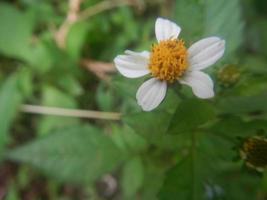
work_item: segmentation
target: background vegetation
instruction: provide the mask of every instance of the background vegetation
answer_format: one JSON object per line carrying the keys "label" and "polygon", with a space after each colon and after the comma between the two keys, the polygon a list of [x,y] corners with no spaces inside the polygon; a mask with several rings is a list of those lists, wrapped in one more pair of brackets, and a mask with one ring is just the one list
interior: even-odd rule
{"label": "background vegetation", "polygon": [[[98,200],[102,199],[141,200],[200,200],[204,199],[217,200],[221,199],[234,200],[267,200],[267,176],[245,166],[239,155],[240,145],[245,138],[257,135],[267,137],[267,4],[264,0],[119,0],[71,0],[67,1],[51,0],[1,0],[0,5],[0,189],[0,199],[13,200]],[[201,37],[215,35],[226,39],[226,53],[222,60],[208,70],[215,82],[216,97],[210,100],[199,100],[193,97],[190,88],[174,85],[169,89],[166,100],[153,112],[142,112],[135,99],[135,93],[143,79],[126,79],[116,72],[112,63],[113,58],[127,49],[138,50],[150,49],[150,45],[155,42],[154,23],[158,16],[166,17],[174,21],[182,27],[181,36],[188,46]],[[266,150],[255,155],[266,161]],[[58,108],[78,109],[66,114],[66,110],[54,110]],[[81,109],[88,118],[75,117],[75,113],[81,115]],[[41,116],[42,108],[47,114]],[[101,112],[87,112],[94,109]],[[48,115],[56,111],[56,116]],[[73,117],[58,116],[59,114]]]}

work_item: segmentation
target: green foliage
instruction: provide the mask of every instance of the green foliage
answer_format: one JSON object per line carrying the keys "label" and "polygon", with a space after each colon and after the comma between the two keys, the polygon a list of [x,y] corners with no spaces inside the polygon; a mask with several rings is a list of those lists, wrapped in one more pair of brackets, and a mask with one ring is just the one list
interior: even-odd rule
{"label": "green foliage", "polygon": [[[75,100],[70,96],[57,89],[50,86],[46,86],[43,88],[42,101],[42,105],[47,106],[56,107],[75,108],[76,106]],[[38,126],[40,136],[41,135],[48,134],[51,130],[62,127],[67,126],[73,125],[78,123],[78,120],[74,118],[67,118],[65,119],[61,117],[49,116],[45,116],[40,120]]]}
{"label": "green foliage", "polygon": [[[167,173],[167,177],[159,195],[159,199],[162,200],[168,200],[172,198],[172,197],[176,197],[182,200],[188,199],[189,200],[200,199],[204,199],[204,186],[203,184],[198,178],[195,167],[200,165],[199,164],[194,162],[193,158],[188,158],[180,163]],[[198,180],[196,183],[196,179]]]}
{"label": "green foliage", "polygon": [[1,86],[0,91],[0,112],[2,113],[0,117],[0,153],[2,154],[4,148],[8,141],[9,137],[8,132],[10,128],[11,124],[16,116],[18,110],[22,100],[22,96],[19,92],[18,87],[18,74],[15,74],[8,79],[7,79],[5,83]]}
{"label": "green foliage", "polygon": [[244,23],[241,17],[241,8],[239,0],[231,0],[233,1],[225,0],[206,0],[205,3],[205,35],[216,35],[221,37],[226,40],[226,51],[225,56],[232,56],[232,55],[242,43],[243,37],[242,30],[243,32]]}
{"label": "green foliage", "polygon": [[143,164],[141,159],[137,157],[135,157],[127,162],[124,166],[122,173],[122,187],[125,198],[126,199],[130,197],[134,197],[134,196],[141,187],[143,182],[143,172],[144,174]]}
{"label": "green foliage", "polygon": [[202,125],[214,119],[215,118],[215,114],[213,109],[210,105],[205,102],[199,101],[200,100],[191,99],[193,100],[189,100],[181,102],[175,112],[169,124],[168,133],[171,134],[189,133],[201,125]]}
{"label": "green foliage", "polygon": [[238,113],[239,114],[257,112],[266,112],[267,108],[266,100],[267,96],[267,92],[260,94],[252,96],[248,96],[240,97],[241,96],[235,97],[228,97],[223,99],[217,104],[217,108],[223,113],[232,114]]}
{"label": "green foliage", "polygon": [[43,171],[47,174],[62,181],[66,181],[70,182],[73,181],[79,183],[90,183],[98,178],[105,173],[109,172],[120,163],[124,156],[114,144],[109,137],[103,135],[101,131],[94,127],[88,126],[79,126],[75,127],[70,127],[66,129],[60,129],[50,134],[47,137],[38,139],[14,150],[10,151],[6,156],[10,159],[16,161],[30,164]]}
{"label": "green foliage", "polygon": [[[168,200],[220,200],[225,199],[262,200],[267,198],[267,172],[259,173],[245,164],[240,155],[241,144],[244,138],[258,136],[267,137],[267,69],[266,46],[267,48],[266,3],[262,0],[248,1],[232,0],[188,0],[154,1],[131,1],[132,6],[120,5],[121,1],[83,0],[78,9],[67,1],[52,1],[16,0],[0,4],[0,161],[1,183],[6,190],[5,199],[58,199],[79,200],[83,199]],[[208,69],[214,82],[215,97],[208,100],[201,100],[196,98],[189,87],[175,83],[168,85],[167,95],[159,107],[150,112],[143,112],[136,100],[136,93],[141,84],[152,76],[150,75],[135,79],[127,79],[111,69],[105,75],[110,77],[110,81],[100,79],[94,72],[106,73],[92,63],[89,70],[83,61],[90,62],[111,63],[116,55],[121,54],[127,49],[138,51],[150,50],[152,43],[156,42],[154,30],[155,19],[158,15],[175,21],[183,29],[178,37],[186,41],[186,48],[203,37],[218,36],[226,40],[226,51],[222,59],[214,66]],[[101,112],[89,112],[95,119],[19,113],[23,104],[95,111]],[[118,122],[96,119],[103,112],[122,113],[122,119]],[[233,66],[239,76],[229,84],[231,72],[223,74],[223,81],[220,73],[223,66]],[[64,40],[64,47],[58,44],[58,34],[62,27],[66,29],[60,39]],[[115,179],[111,183],[101,178],[108,173]],[[79,18],[80,12],[91,17]]]}
{"label": "green foliage", "polygon": [[104,86],[106,85],[99,85],[96,95],[96,99],[98,103],[99,108],[104,111],[108,111],[112,110],[112,109],[114,102],[114,98],[112,93],[114,92],[108,88]]}
{"label": "green foliage", "polygon": [[186,0],[180,0],[175,3],[172,15],[174,19],[182,28],[182,37],[190,44],[195,41],[201,36],[210,36],[215,35],[220,37],[226,40],[226,57],[232,55],[242,43],[243,37],[242,30],[243,32],[244,23],[241,16],[241,8],[239,0],[208,0],[204,1]]}
{"label": "green foliage", "polygon": [[78,60],[80,56],[83,45],[86,38],[86,35],[88,31],[88,24],[84,22],[78,22],[73,25],[68,33],[66,40],[66,47],[68,54],[69,52],[70,57],[74,59],[74,60]]}
{"label": "green foliage", "polygon": [[[184,136],[182,133],[188,133],[193,130],[204,124],[215,117],[214,111],[211,106],[204,102],[196,100],[187,100],[189,101],[184,101],[178,104],[177,108],[174,113],[170,113],[163,111],[156,111],[152,113],[140,113],[129,115],[125,118],[125,122],[129,125],[139,134],[146,138],[150,143],[166,148],[175,148],[180,145],[179,142]],[[155,118],[154,116],[161,116]]]}
{"label": "green foliage", "polygon": [[185,39],[189,44],[196,40],[203,32],[203,24],[204,12],[203,5],[199,2],[195,0],[178,0],[180,1],[175,1],[175,6],[173,7],[173,11],[172,15],[174,19],[177,23],[182,28],[181,37]]}
{"label": "green foliage", "polygon": [[23,58],[28,53],[29,47],[30,38],[33,30],[33,20],[31,17],[29,13],[23,13],[19,11],[12,6],[8,4],[4,3],[0,3],[0,22],[2,29],[1,27],[0,36],[0,52],[4,54],[5,55],[17,58]]}

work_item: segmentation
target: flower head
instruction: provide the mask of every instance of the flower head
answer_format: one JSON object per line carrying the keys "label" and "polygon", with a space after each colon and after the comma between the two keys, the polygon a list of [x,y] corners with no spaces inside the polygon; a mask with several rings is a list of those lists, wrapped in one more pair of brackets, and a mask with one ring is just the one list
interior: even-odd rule
{"label": "flower head", "polygon": [[205,73],[201,71],[214,63],[223,56],[225,48],[225,41],[217,37],[210,37],[202,39],[195,43],[187,49],[184,44],[183,40],[179,39],[178,38],[181,28],[174,23],[166,19],[158,18],[155,24],[155,32],[158,43],[152,45],[151,51],[135,52],[127,50],[125,51],[125,55],[118,55],[114,60],[116,67],[121,74],[129,78],[135,78],[150,74],[154,77],[144,82],[139,88],[136,95],[137,101],[144,111],[151,111],[159,105],[165,97],[167,89],[167,84],[176,81],[191,87],[195,95],[200,98],[210,98],[214,96],[213,85],[212,79]]}
{"label": "flower head", "polygon": [[243,160],[245,160],[247,166],[255,169],[260,172],[264,171],[264,170],[267,166],[267,139],[262,137],[257,136],[253,136],[253,137],[246,138],[243,142],[240,149],[240,155]]}

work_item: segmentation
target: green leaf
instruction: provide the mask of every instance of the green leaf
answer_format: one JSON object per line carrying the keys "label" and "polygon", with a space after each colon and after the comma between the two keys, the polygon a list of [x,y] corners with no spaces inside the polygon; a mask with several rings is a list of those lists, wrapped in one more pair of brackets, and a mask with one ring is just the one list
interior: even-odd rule
{"label": "green leaf", "polygon": [[79,59],[82,48],[85,42],[87,31],[88,33],[89,28],[88,23],[84,21],[80,22],[79,22],[72,25],[67,35],[66,40],[66,49],[72,59],[76,60]]}
{"label": "green leaf", "polygon": [[[49,43],[41,38],[40,39],[40,40],[35,43],[36,44],[30,46],[30,48],[28,52],[25,52],[24,58],[27,62],[34,70],[35,71],[41,74],[43,74],[51,69],[54,63],[53,63],[56,58],[59,59],[60,59],[53,51],[53,50],[49,45]],[[52,38],[51,38],[49,42],[53,42]]]}
{"label": "green leaf", "polygon": [[212,107],[206,102],[194,99],[181,102],[178,106],[174,114],[162,111],[145,112],[129,115],[124,118],[125,123],[126,123],[134,129],[136,133],[142,135],[146,140],[152,144],[166,148],[172,148],[174,149],[180,146],[180,142],[182,138],[187,137],[186,134],[178,134],[181,133],[187,133],[208,122],[214,119],[215,115]]}
{"label": "green leaf", "polygon": [[217,102],[216,108],[219,110],[220,113],[229,114],[240,114],[256,112],[260,111],[261,112],[266,112],[267,110],[267,105],[266,101],[267,97],[267,92],[264,92],[264,93],[256,95],[250,96],[240,96],[226,97]]}
{"label": "green leaf", "polygon": [[159,200],[169,200],[173,198],[174,197],[180,200],[199,200],[204,199],[204,183],[199,179],[198,175],[199,171],[197,172],[196,173],[198,163],[195,163],[195,162],[194,158],[190,157],[189,157],[179,163],[173,168],[167,172],[166,178],[164,182],[163,186],[159,194]]}
{"label": "green leaf", "polygon": [[141,187],[143,182],[144,174],[143,175],[144,172],[142,160],[138,157],[134,157],[136,158],[133,158],[127,162],[125,164],[123,168],[122,175],[122,186],[123,194],[126,199],[132,197],[136,196],[136,194]]}
{"label": "green leaf", "polygon": [[212,126],[208,128],[208,131],[214,134],[220,135],[220,136],[228,138],[232,140],[236,140],[237,137],[246,137],[252,135],[250,136],[257,134],[257,132],[264,130],[267,132],[267,122],[264,120],[259,120],[245,121],[240,118],[241,117],[233,116],[226,116],[212,125]]}
{"label": "green leaf", "polygon": [[242,60],[242,68],[243,68],[248,71],[248,72],[253,73],[257,75],[265,75],[267,74],[267,70],[266,68],[267,62],[264,57],[257,54],[255,55],[247,54],[249,55],[245,55]]}
{"label": "green leaf", "polygon": [[19,72],[18,83],[18,87],[21,92],[23,96],[28,97],[32,95],[33,91],[33,74],[29,67],[23,67]]}
{"label": "green leaf", "polygon": [[221,177],[221,173],[229,170],[229,165],[230,167],[234,166],[232,163],[232,159],[235,152],[232,151],[232,145],[229,141],[224,139],[218,134],[210,134],[205,131],[204,134],[200,132],[191,132],[191,145],[187,149],[183,149],[185,153],[184,158],[180,160],[177,164],[166,173],[166,177],[160,192],[159,197],[160,200],[168,200],[173,198],[171,197],[175,197],[180,200],[201,200],[218,197],[213,190],[211,194],[207,191],[209,187],[213,187],[214,184],[221,188],[219,183],[218,177]]}
{"label": "green leaf", "polygon": [[120,151],[110,138],[104,135],[99,129],[89,126],[78,126],[58,130],[41,139],[37,139],[23,146],[10,151],[6,157],[14,161],[15,161],[29,164],[39,169],[49,175],[57,179],[62,181],[82,183],[90,183],[100,177],[105,173],[109,172],[115,168],[122,160],[124,156],[123,152]]}
{"label": "green leaf", "polygon": [[[161,165],[157,165],[157,162],[149,160],[145,162],[144,171],[144,181],[142,189],[140,193],[140,199],[148,200],[152,199],[150,200],[158,199],[157,196],[158,193],[163,183],[165,175],[166,167],[164,167]],[[150,157],[150,155],[147,156]]]}
{"label": "green leaf", "polygon": [[124,117],[124,122],[130,126],[137,134],[139,134],[146,139],[148,143],[155,145],[159,146],[157,147],[169,148],[173,149],[177,147],[177,141],[179,141],[180,137],[180,136],[171,135],[169,134],[165,134],[167,130],[168,126],[171,116],[169,113],[162,111],[155,111],[153,112],[146,112],[138,113],[130,115]]}
{"label": "green leaf", "polygon": [[215,118],[215,113],[212,107],[207,103],[206,102],[195,99],[191,99],[183,102],[179,104],[177,109],[172,118],[169,125],[168,132],[170,134],[177,134],[182,133],[189,132],[206,123]]}
{"label": "green leaf", "polygon": [[112,134],[111,136],[113,140],[121,149],[125,151],[129,151],[130,154],[135,154],[139,152],[143,152],[147,147],[147,143],[144,138],[134,132],[134,130],[127,126],[117,126],[113,125],[112,130]]}
{"label": "green leaf", "polygon": [[0,28],[1,26],[0,35],[0,53],[2,53],[7,56],[13,56],[17,58],[22,58],[26,56],[24,55],[28,55],[29,46],[27,45],[29,44],[33,29],[33,21],[32,16],[29,15],[25,13],[23,13],[19,11],[10,5],[5,3],[0,3]]}
{"label": "green leaf", "polygon": [[181,37],[189,44],[196,41],[200,39],[201,36],[219,36],[226,40],[226,54],[231,55],[242,43],[243,37],[242,33],[244,25],[241,15],[241,8],[239,0],[209,0],[205,1],[187,0],[180,0],[175,2],[172,13],[172,17],[176,23],[182,27]]}
{"label": "green leaf", "polygon": [[231,55],[242,43],[243,37],[242,33],[244,25],[241,16],[241,8],[239,0],[206,0],[205,3],[205,11],[206,9],[205,18],[205,31],[204,35],[209,36],[216,35],[214,36],[219,36],[226,40],[226,55]]}
{"label": "green leaf", "polygon": [[1,115],[0,118],[0,153],[2,153],[2,151],[8,140],[8,131],[11,125],[11,124],[15,117],[19,106],[20,106],[22,100],[22,96],[18,90],[18,77],[17,73],[6,80],[3,84],[0,89],[0,111]]}
{"label": "green leaf", "polygon": [[180,1],[175,1],[175,2],[172,13],[172,17],[177,24],[182,27],[181,38],[185,39],[185,40],[188,44],[198,39],[202,35],[203,31],[203,5],[195,0],[178,0]]}
{"label": "green leaf", "polygon": [[70,94],[74,96],[77,96],[82,94],[83,93],[83,89],[78,80],[75,76],[71,75],[67,75],[67,74],[65,75],[60,77],[57,81],[60,86],[61,87]]}
{"label": "green leaf", "polygon": [[96,96],[96,100],[100,109],[104,111],[111,111],[114,103],[114,95],[111,89],[106,87],[105,86],[104,84],[100,84],[97,89]]}
{"label": "green leaf", "polygon": [[[51,86],[46,86],[43,88],[42,101],[42,105],[44,106],[48,106],[66,108],[76,108],[76,103],[72,96],[70,96],[67,94]],[[45,116],[39,121],[38,128],[38,132],[40,135],[44,135],[48,133],[52,130],[58,128],[73,125],[78,123],[78,119],[77,118],[65,117],[49,116]]]}

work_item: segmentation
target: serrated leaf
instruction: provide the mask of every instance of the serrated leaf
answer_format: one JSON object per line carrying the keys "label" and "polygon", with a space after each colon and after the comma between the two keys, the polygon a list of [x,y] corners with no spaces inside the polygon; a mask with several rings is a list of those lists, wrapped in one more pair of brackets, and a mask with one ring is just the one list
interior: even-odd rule
{"label": "serrated leaf", "polygon": [[12,122],[15,117],[17,110],[21,103],[22,99],[22,97],[18,90],[18,77],[17,73],[6,80],[1,87],[0,92],[0,114],[1,112],[0,121],[0,154],[1,154],[4,147],[7,143],[8,139],[8,131]]}
{"label": "serrated leaf", "polygon": [[124,117],[124,122],[130,126],[137,134],[139,134],[146,139],[148,143],[153,144],[157,146],[166,148],[170,148],[172,149],[177,147],[177,141],[179,141],[180,137],[180,136],[176,137],[175,135],[166,134],[166,130],[167,130],[171,115],[169,113],[162,111],[155,111],[153,112],[145,112],[133,114],[128,116]]}
{"label": "serrated leaf", "polygon": [[180,200],[197,200],[212,199],[216,197],[216,191],[210,191],[210,187],[214,184],[218,184],[218,177],[226,170],[225,166],[231,165],[233,156],[236,153],[232,151],[232,144],[227,140],[226,140],[218,134],[212,134],[205,132],[205,134],[198,132],[191,132],[191,144],[189,148],[183,150],[189,153],[172,168],[166,173],[166,177],[160,192],[159,197],[160,200],[168,200],[173,198],[171,197],[175,197]]}
{"label": "serrated leaf", "polygon": [[62,181],[82,183],[90,183],[100,177],[104,174],[114,169],[122,160],[124,156],[123,154],[112,141],[109,137],[105,136],[99,129],[89,126],[79,126],[58,130],[41,139],[37,139],[23,146],[10,151],[7,155],[7,158],[17,162],[26,163],[35,167],[49,175]]}
{"label": "serrated leaf", "polygon": [[207,103],[206,102],[195,99],[191,99],[183,102],[179,104],[171,120],[169,125],[168,132],[170,134],[177,134],[182,133],[189,132],[206,123],[209,121],[214,119],[215,115],[215,113],[212,107]]}
{"label": "serrated leaf", "polygon": [[202,101],[189,99],[182,102],[177,106],[177,109],[174,114],[162,111],[145,112],[129,115],[124,118],[125,123],[126,123],[134,129],[136,133],[142,135],[149,142],[155,145],[160,146],[166,148],[171,148],[175,149],[179,145],[179,141],[186,136],[182,136],[185,134],[178,134],[181,133],[187,133],[213,119],[215,116],[213,109],[209,104]]}

